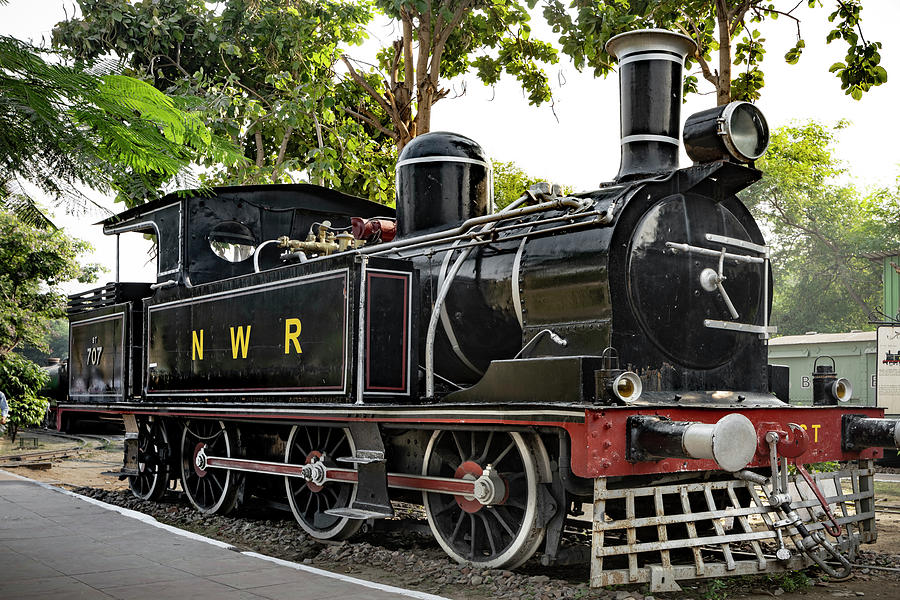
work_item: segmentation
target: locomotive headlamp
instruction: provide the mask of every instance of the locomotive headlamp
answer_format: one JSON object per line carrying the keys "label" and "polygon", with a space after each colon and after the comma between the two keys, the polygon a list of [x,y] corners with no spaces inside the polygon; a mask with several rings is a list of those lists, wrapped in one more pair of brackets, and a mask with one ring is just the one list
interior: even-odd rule
{"label": "locomotive headlamp", "polygon": [[848,379],[844,378],[839,378],[834,382],[832,383],[830,391],[831,395],[841,402],[847,402],[852,396],[852,392],[853,390],[852,385]]}
{"label": "locomotive headlamp", "polygon": [[[836,405],[840,402],[847,402],[852,396],[853,389],[849,380],[845,378],[840,378],[836,375],[834,358],[827,356],[819,356],[814,363],[813,380],[813,404],[819,406]],[[824,364],[819,366],[818,362],[823,359],[831,360],[831,365]]]}
{"label": "locomotive headlamp", "polygon": [[610,390],[615,397],[624,402],[634,401],[640,397],[642,392],[642,383],[639,377],[634,373],[630,371],[625,371],[610,379]]}
{"label": "locomotive headlamp", "polygon": [[623,404],[638,400],[642,393],[642,382],[639,376],[634,372],[620,368],[618,354],[614,348],[608,346],[602,354],[602,368],[595,372],[597,396],[597,403],[606,403]]}
{"label": "locomotive headlamp", "polygon": [[739,162],[750,162],[762,156],[768,146],[769,140],[769,130],[766,120],[759,109],[750,103],[738,101],[700,112],[690,116],[685,123],[683,137],[686,151],[690,158],[699,163],[709,162],[731,158]]}

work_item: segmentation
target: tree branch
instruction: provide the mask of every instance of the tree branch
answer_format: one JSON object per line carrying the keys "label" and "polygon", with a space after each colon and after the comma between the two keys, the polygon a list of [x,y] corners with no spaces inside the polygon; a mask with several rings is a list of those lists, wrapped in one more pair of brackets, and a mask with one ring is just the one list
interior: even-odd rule
{"label": "tree branch", "polygon": [[339,107],[340,110],[345,113],[370,125],[389,137],[396,141],[399,137],[397,132],[387,129],[377,120],[373,117],[359,112],[357,112],[345,107]]}
{"label": "tree branch", "polygon": [[341,59],[347,67],[352,79],[358,84],[390,115],[394,113],[387,100],[372,87],[365,78],[360,75],[351,64],[347,56],[342,54]]}
{"label": "tree branch", "polygon": [[[414,69],[412,49],[412,17],[408,11],[401,11],[402,24],[403,28],[403,36],[402,40],[404,68],[404,82],[411,93],[414,82]],[[409,103],[409,97],[405,100]]]}
{"label": "tree branch", "polygon": [[[704,78],[718,88],[718,79],[717,75],[713,73],[708,63],[703,55],[703,49],[700,43],[700,31],[695,21],[689,18],[687,14],[683,11],[680,11],[681,13],[690,24],[692,30],[697,41],[697,48],[694,54],[694,58],[697,60]],[[690,35],[685,30],[684,33]]]}
{"label": "tree branch", "polygon": [[729,13],[726,0],[716,0],[716,6],[719,40],[719,62],[717,92],[717,104],[721,106],[728,103],[731,99],[731,30],[728,18]]}
{"label": "tree branch", "polygon": [[843,254],[834,242],[829,239],[819,230],[802,225],[788,216],[778,200],[774,189],[770,194],[771,198],[770,201],[772,205],[782,218],[785,224],[817,239],[828,248],[832,256],[832,260],[835,267],[841,271],[842,276],[840,280],[842,286],[857,305],[867,313],[872,309],[859,294],[850,285],[851,278],[846,266]]}
{"label": "tree branch", "polygon": [[[283,136],[275,162],[275,166],[278,166],[282,164],[288,143],[293,131],[293,126],[288,126]],[[321,149],[322,145],[321,141],[321,134],[319,134],[319,144]]]}

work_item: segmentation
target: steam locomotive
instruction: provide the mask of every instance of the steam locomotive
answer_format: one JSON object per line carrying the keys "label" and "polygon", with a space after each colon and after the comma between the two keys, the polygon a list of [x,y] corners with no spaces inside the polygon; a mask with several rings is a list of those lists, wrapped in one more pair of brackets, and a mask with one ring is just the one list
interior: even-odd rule
{"label": "steam locomotive", "polygon": [[[877,408],[841,408],[846,383],[835,376],[813,408],[789,405],[785,368],[766,364],[772,286],[768,250],[753,216],[735,195],[762,176],[753,166],[769,140],[765,119],[756,107],[740,101],[690,116],[684,127],[685,146],[695,165],[678,169],[682,68],[693,41],[662,29],[617,35],[608,46],[618,60],[622,106],[621,166],[615,180],[592,191],[567,195],[551,184],[533,186],[503,210],[492,211],[491,164],[475,141],[443,131],[419,136],[405,147],[396,166],[397,210],[314,185],[222,187],[209,194],[171,195],[105,220],[105,234],[151,233],[158,244],[158,280],[154,284],[115,283],[70,298],[71,343],[68,396],[58,418],[83,412],[120,414],[127,428],[123,475],[139,498],[155,499],[177,484],[202,513],[227,513],[251,495],[285,499],[303,530],[318,539],[347,540],[362,526],[393,515],[392,499],[421,503],[437,543],[455,560],[488,568],[515,568],[537,554],[546,566],[590,559],[592,585],[649,582],[652,590],[677,590],[679,580],[792,569],[815,562],[834,575],[850,569],[845,554],[875,537],[872,459],[900,439],[900,429]],[[590,507],[581,522],[592,538],[591,552],[561,543],[563,531]],[[847,460],[839,473],[809,474],[804,464]]]}

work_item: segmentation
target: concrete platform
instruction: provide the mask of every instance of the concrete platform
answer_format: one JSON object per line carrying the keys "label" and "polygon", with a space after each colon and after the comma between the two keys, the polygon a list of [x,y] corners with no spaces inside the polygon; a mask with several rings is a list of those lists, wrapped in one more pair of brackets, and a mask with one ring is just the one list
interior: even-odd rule
{"label": "concrete platform", "polygon": [[229,545],[158,523],[151,517],[74,494],[0,470],[0,598],[23,599],[51,598],[55,600],[84,599],[158,600],[172,598],[199,600],[267,599],[272,600],[322,600],[344,598],[380,600],[403,598],[442,600],[439,596],[378,584],[248,552],[239,552]]}

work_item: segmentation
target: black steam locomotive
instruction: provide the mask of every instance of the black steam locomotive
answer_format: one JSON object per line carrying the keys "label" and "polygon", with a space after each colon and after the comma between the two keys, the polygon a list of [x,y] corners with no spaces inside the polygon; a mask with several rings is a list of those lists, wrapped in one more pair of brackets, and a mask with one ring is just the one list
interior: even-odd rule
{"label": "black steam locomotive", "polygon": [[[118,283],[70,298],[71,343],[68,400],[60,404],[60,418],[81,411],[121,414],[128,432],[123,470],[136,496],[154,500],[177,482],[200,512],[228,512],[252,494],[286,499],[303,530],[321,539],[347,539],[367,522],[393,516],[392,498],[422,503],[436,541],[456,560],[493,568],[518,566],[539,552],[545,565],[587,559],[578,548],[561,545],[563,527],[590,505],[592,584],[650,582],[653,590],[675,589],[678,579],[773,571],[816,562],[835,573],[850,567],[841,553],[875,537],[871,459],[900,434],[878,409],[842,409],[834,396],[811,408],[788,405],[785,368],[767,365],[771,280],[766,243],[752,216],[735,194],[761,177],[751,163],[764,152],[769,132],[756,107],[738,102],[689,117],[683,138],[694,166],[677,169],[683,60],[693,45],[685,36],[651,29],[615,37],[608,48],[619,59],[622,97],[622,162],[616,180],[593,191],[564,196],[551,184],[535,186],[501,211],[492,211],[490,162],[474,141],[451,133],[422,134],[406,147],[397,162],[397,211],[311,184],[217,188],[212,195],[172,195],[105,220],[106,234],[150,233],[159,244],[157,283]],[[802,465],[827,460],[855,461],[822,483]],[[802,475],[788,478],[789,460]]]}

